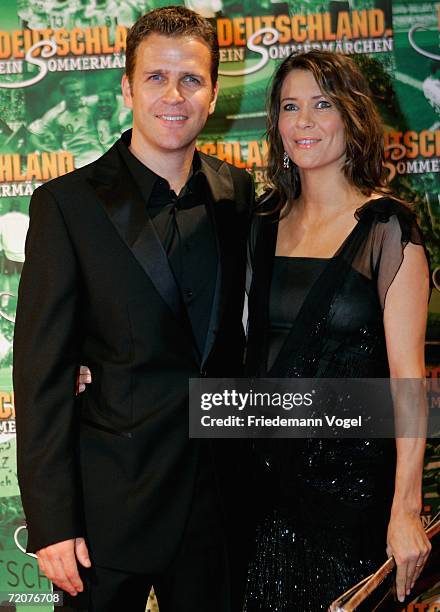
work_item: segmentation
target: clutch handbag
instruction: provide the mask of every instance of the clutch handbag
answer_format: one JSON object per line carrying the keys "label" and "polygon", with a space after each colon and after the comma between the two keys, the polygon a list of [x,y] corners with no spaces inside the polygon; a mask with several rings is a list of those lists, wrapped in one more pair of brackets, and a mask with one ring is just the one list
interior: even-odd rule
{"label": "clutch handbag", "polygon": [[[378,570],[352,587],[332,603],[329,608],[329,612],[348,612],[365,610],[369,612],[380,611],[392,611],[405,610],[407,603],[394,601],[394,579],[389,585],[387,580],[395,567],[394,557],[390,557]],[[431,540],[432,548],[430,556],[410,595],[411,601],[416,596],[431,587],[440,580],[439,566],[440,546],[440,511],[425,528],[426,535]],[[430,577],[430,568],[434,573]],[[364,607],[366,603],[369,607]]]}

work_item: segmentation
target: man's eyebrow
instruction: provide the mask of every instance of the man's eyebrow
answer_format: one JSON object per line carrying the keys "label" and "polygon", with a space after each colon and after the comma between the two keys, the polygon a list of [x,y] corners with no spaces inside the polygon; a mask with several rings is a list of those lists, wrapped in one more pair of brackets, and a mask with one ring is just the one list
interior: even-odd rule
{"label": "man's eyebrow", "polygon": [[143,71],[143,75],[159,74],[163,74],[167,72],[166,70],[161,69],[157,69],[155,70],[145,70]]}
{"label": "man's eyebrow", "polygon": [[[153,69],[144,70],[142,75],[146,76],[154,74],[167,74],[171,73],[171,71],[164,69],[159,68],[155,70]],[[189,75],[198,77],[198,78],[202,79],[204,78],[201,74],[196,71],[188,70],[183,70],[176,73],[182,76]]]}

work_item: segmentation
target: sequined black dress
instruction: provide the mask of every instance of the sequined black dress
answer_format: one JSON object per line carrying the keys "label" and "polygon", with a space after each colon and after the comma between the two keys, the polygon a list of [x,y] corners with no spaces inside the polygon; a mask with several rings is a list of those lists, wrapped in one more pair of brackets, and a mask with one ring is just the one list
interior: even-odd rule
{"label": "sequined black dress", "polygon": [[[245,612],[311,612],[326,610],[334,599],[352,585],[375,570],[386,558],[386,532],[393,492],[395,465],[395,440],[277,440],[254,441],[255,470],[259,515],[255,547],[249,571]],[[383,307],[387,291],[401,264],[406,243],[424,244],[414,216],[407,208],[389,197],[368,202],[356,212],[357,224],[332,259],[275,258],[275,249],[278,223],[274,217],[257,217],[251,234],[250,245],[252,280],[249,295],[249,316],[247,370],[249,376],[290,377],[387,377],[389,373],[383,324]],[[294,313],[289,317],[288,303]]]}

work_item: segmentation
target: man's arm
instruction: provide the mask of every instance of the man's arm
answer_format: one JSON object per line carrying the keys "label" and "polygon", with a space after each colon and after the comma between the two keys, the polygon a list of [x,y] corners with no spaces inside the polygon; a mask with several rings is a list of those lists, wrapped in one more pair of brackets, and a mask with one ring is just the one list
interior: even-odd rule
{"label": "man's arm", "polygon": [[[26,242],[26,258],[20,282],[14,341],[14,381],[17,428],[17,460],[18,476],[29,533],[28,550],[37,552],[41,566],[58,585],[67,590],[73,585],[66,581],[65,558],[70,576],[79,584],[72,568],[75,539],[83,535],[78,493],[76,422],[74,395],[76,370],[80,352],[80,335],[77,323],[77,312],[79,297],[79,282],[76,258],[64,220],[55,198],[43,187],[36,190],[31,201],[29,230]],[[51,554],[55,545],[62,548],[61,561],[58,549],[53,562],[40,562],[49,548]]]}

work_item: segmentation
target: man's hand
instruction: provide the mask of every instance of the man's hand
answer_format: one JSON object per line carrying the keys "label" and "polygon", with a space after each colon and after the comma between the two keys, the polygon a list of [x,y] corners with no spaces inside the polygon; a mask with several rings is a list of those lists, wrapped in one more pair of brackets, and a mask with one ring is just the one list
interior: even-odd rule
{"label": "man's hand", "polygon": [[89,568],[91,564],[86,544],[84,538],[75,538],[56,543],[37,551],[37,557],[40,570],[57,586],[71,595],[76,596],[78,592],[83,592],[83,584],[78,572],[77,561],[84,567]]}
{"label": "man's hand", "polygon": [[86,384],[92,383],[92,378],[90,369],[87,366],[81,365],[78,372],[77,376],[76,391],[76,395],[83,392],[86,388]]}

